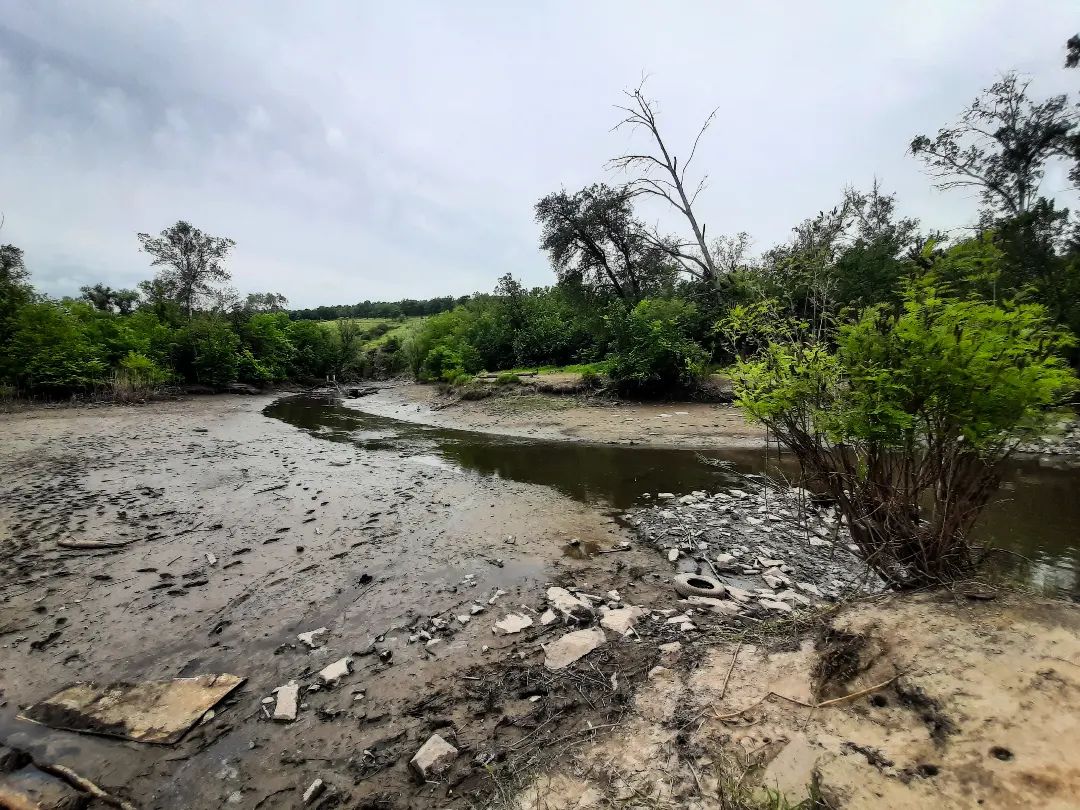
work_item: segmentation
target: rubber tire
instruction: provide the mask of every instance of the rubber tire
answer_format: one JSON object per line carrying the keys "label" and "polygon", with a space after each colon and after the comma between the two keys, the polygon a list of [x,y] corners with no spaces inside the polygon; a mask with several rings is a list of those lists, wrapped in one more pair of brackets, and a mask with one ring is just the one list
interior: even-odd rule
{"label": "rubber tire", "polygon": [[[726,594],[726,590],[723,585],[712,577],[699,574],[678,574],[673,581],[675,591],[683,597],[696,596],[715,598],[723,598]],[[706,583],[706,586],[701,586],[700,583]]]}

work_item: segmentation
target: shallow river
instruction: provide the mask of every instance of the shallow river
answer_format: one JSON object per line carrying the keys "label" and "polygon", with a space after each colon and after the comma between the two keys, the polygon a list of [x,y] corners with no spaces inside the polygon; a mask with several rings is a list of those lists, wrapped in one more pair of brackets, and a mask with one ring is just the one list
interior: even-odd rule
{"label": "shallow river", "polygon": [[[369,415],[325,397],[295,396],[277,400],[263,411],[267,416],[279,419],[326,440],[349,444],[363,451],[405,453],[421,463],[551,487],[570,497],[613,511],[644,503],[643,494],[663,491],[678,494],[740,484],[740,474],[764,471],[765,451],[741,448],[699,450],[536,440],[424,426],[380,416]],[[981,518],[976,533],[978,539],[1012,551],[1010,566],[1034,585],[1048,586],[1080,599],[1080,465],[1056,459],[1023,458],[1010,462],[1000,493]],[[773,450],[768,470],[793,475],[797,469],[790,458],[777,459]]]}

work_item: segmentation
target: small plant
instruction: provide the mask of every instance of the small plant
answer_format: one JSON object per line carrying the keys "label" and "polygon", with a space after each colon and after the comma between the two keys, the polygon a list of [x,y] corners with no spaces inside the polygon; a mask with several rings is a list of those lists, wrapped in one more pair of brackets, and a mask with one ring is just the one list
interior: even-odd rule
{"label": "small plant", "polygon": [[582,387],[588,390],[595,390],[601,388],[603,384],[602,376],[592,369],[587,369],[582,372],[580,380]]}
{"label": "small plant", "polygon": [[510,372],[505,372],[498,375],[495,380],[496,385],[505,386],[517,385],[520,381],[517,374]]}

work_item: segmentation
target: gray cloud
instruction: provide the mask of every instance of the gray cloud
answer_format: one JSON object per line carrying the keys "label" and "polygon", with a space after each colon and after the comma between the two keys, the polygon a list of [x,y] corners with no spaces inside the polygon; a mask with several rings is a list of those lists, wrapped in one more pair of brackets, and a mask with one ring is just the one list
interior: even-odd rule
{"label": "gray cloud", "polygon": [[[708,109],[721,104],[721,116],[701,147],[711,184],[699,203],[712,234],[749,230],[762,248],[785,237],[793,223],[835,202],[847,182],[866,187],[876,175],[900,194],[902,209],[940,227],[958,227],[972,220],[976,200],[934,192],[904,149],[913,133],[937,130],[1003,69],[1032,73],[1039,94],[1073,89],[1076,77],[1060,69],[1063,43],[1077,25],[1072,2],[1031,2],[1020,15],[1013,3],[676,4],[596,3],[470,4],[100,2],[8,4],[0,28],[0,208],[8,217],[2,239],[24,246],[37,285],[52,294],[72,294],[82,283],[132,284],[150,273],[133,234],[157,230],[182,217],[239,242],[230,266],[239,290],[280,290],[299,306],[487,290],[504,271],[539,285],[552,277],[537,247],[531,206],[543,193],[604,178],[603,161],[634,142],[611,129],[620,92],[647,71],[673,142],[689,140]],[[1053,175],[1048,190],[1065,189],[1064,177]],[[662,210],[644,213],[676,226]]]}

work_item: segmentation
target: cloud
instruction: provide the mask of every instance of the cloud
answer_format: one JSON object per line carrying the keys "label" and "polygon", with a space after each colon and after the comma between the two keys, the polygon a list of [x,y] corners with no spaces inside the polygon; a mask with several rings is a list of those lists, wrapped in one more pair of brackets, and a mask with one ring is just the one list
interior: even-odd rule
{"label": "cloud", "polygon": [[[1039,12],[1017,15],[1012,4],[832,4],[827,6],[615,3],[468,4],[124,2],[101,0],[93,4],[48,2],[10,5],[0,23],[0,206],[8,219],[2,237],[25,248],[36,284],[51,294],[71,294],[84,283],[131,284],[151,272],[134,236],[183,218],[238,241],[230,266],[240,291],[279,290],[298,306],[488,290],[507,271],[534,285],[552,280],[531,216],[535,199],[563,185],[572,188],[604,178],[603,161],[636,141],[611,129],[620,92],[649,71],[649,92],[662,101],[663,125],[673,143],[686,143],[713,105],[722,108],[698,158],[711,177],[699,211],[714,235],[748,229],[762,248],[784,237],[795,222],[836,201],[845,183],[867,186],[875,175],[900,192],[902,209],[944,228],[971,221],[975,200],[934,191],[904,149],[913,134],[939,128],[1002,70],[1015,67],[1033,74],[1037,92],[1061,92],[1073,78],[1060,69],[1062,44],[1075,24],[1071,3],[1036,2]],[[649,210],[647,215],[678,227],[667,211]]]}

